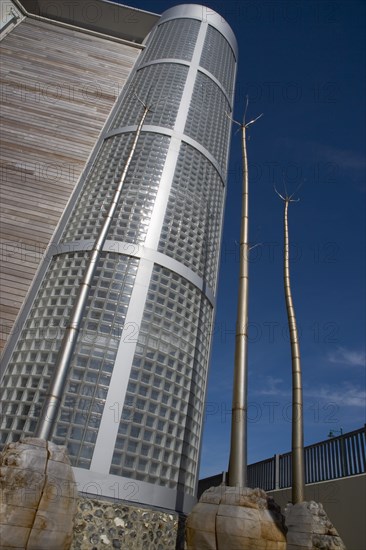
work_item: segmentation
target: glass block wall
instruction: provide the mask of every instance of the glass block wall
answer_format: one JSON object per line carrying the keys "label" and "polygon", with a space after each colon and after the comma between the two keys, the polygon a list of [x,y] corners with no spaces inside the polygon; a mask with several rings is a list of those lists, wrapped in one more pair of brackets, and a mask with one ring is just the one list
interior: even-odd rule
{"label": "glass block wall", "polygon": [[[73,464],[83,467],[89,467],[101,415],[107,394],[115,359],[138,266],[138,260],[127,256],[103,252],[90,293],[80,336],[76,347],[53,441],[59,444],[67,444]],[[15,352],[2,381],[2,410],[4,416],[1,433],[2,441],[16,440],[25,435],[32,435],[36,426],[57,354],[86,261],[87,252],[57,255],[53,260],[34,301],[32,309],[24,326]]]}
{"label": "glass block wall", "polygon": [[84,183],[74,198],[74,207],[63,218],[63,233],[40,286],[33,289],[34,299],[3,377],[1,443],[18,440],[22,436],[32,435],[42,414],[42,406],[56,362],[57,355],[93,241],[97,236],[128,156],[144,103],[150,106],[94,278],[52,439],[56,444],[66,444],[76,473],[86,470],[97,477],[102,494],[110,496],[109,489],[114,480],[135,480],[139,502],[184,510],[184,504],[173,495],[182,494],[193,496],[196,489],[222,227],[230,128],[228,114],[232,109],[236,61],[236,41],[229,27],[217,14],[206,17],[203,7],[188,4],[167,10],[148,38],[145,49],[111,115],[91,166],[86,169]]}

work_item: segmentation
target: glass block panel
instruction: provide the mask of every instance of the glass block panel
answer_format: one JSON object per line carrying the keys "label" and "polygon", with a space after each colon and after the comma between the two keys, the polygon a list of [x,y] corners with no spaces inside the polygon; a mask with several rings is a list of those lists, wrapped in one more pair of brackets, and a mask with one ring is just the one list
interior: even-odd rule
{"label": "glass block panel", "polygon": [[145,120],[145,124],[167,127],[168,128],[173,128],[184,88],[188,72],[188,67],[182,65],[171,63],[163,63],[163,64],[148,66],[137,71],[130,85],[130,92],[122,103],[115,117],[112,128],[129,126],[137,124],[141,116],[142,108],[141,104],[136,95],[143,101],[153,106],[148,113]]}
{"label": "glass block panel", "polygon": [[[212,154],[224,171],[226,168],[227,148],[230,126],[230,121],[227,115],[230,111],[230,106],[225,96],[218,86],[207,76],[202,73],[198,73],[195,84],[190,107],[185,128],[185,133],[196,140]],[[215,116],[211,115],[215,112]]]}
{"label": "glass block panel", "polygon": [[[201,429],[208,360],[212,307],[196,287],[175,273],[156,265],[153,272],[138,338],[138,344],[133,363],[131,378],[134,382],[134,390],[128,389],[117,436],[111,472],[139,479],[142,474],[146,481],[176,488],[180,484],[193,495],[199,448],[199,435]],[[122,443],[127,437],[134,450],[129,449],[136,457],[135,470],[131,472],[125,461],[126,451]],[[135,429],[143,430],[140,438],[135,438]],[[140,387],[146,388],[146,394],[141,398]],[[144,385],[146,375],[151,381],[151,385]],[[164,465],[158,470],[156,463],[157,459]],[[184,448],[185,461],[181,462],[181,453]],[[166,323],[166,314],[170,314],[169,323]]]}
{"label": "glass block panel", "polygon": [[[168,148],[170,137],[149,133],[145,133],[140,136],[130,168],[122,190],[118,211],[114,218],[107,238],[134,243],[143,243],[145,239]],[[109,205],[122,174],[134,134],[124,134],[113,137],[106,141],[101,150],[87,183],[75,208],[70,221],[64,233],[63,240],[68,241],[96,238],[99,229],[106,215]]]}
{"label": "glass block panel", "polygon": [[[214,288],[216,283],[217,269],[218,264],[223,207],[224,203],[224,187],[221,178],[211,163],[197,150],[186,144],[182,143],[170,194],[159,244],[159,251],[179,261],[197,273],[203,278]],[[179,333],[179,327],[173,328]]]}
{"label": "glass block panel", "polygon": [[[53,438],[54,443],[67,444],[73,465],[89,467],[100,421],[110,381],[117,349],[122,333],[131,292],[130,280],[134,281],[138,265],[138,260],[125,256],[105,252],[100,259],[89,295],[82,326],[78,338]],[[56,255],[42,283],[20,337],[2,385],[3,414],[1,428],[4,435],[3,441],[15,441],[21,436],[32,436],[39,416],[60,345],[86,264],[88,252]]]}
{"label": "glass block panel", "polygon": [[211,73],[212,73],[223,86],[229,97],[232,97],[235,71],[235,57],[231,47],[227,41],[221,33],[209,24],[200,61],[200,65]]}
{"label": "glass block panel", "polygon": [[200,22],[196,20],[183,18],[162,23],[157,29],[153,35],[141,59],[141,63],[146,63],[153,60],[173,58],[191,61],[194,50],[200,26]]}

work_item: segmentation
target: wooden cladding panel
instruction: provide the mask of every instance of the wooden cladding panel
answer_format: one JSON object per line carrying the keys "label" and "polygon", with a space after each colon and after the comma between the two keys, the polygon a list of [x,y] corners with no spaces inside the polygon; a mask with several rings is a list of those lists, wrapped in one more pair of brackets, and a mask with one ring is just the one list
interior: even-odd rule
{"label": "wooden cladding panel", "polygon": [[4,346],[28,291],[44,253],[103,126],[140,52],[138,48],[110,41],[48,23],[25,19],[0,43],[1,67],[1,149],[0,177],[1,181],[1,249],[0,300],[2,325],[0,347]]}

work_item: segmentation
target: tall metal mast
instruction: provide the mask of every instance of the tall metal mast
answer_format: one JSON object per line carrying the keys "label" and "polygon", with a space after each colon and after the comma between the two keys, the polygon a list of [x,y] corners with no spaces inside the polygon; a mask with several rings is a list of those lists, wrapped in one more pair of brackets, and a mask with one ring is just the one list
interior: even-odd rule
{"label": "tall metal mast", "polygon": [[284,197],[275,190],[278,195],[284,202],[284,287],[289,330],[291,346],[292,364],[292,503],[295,504],[304,501],[305,496],[304,465],[303,409],[302,382],[300,351],[299,340],[296,319],[291,290],[289,258],[290,257],[289,246],[288,211],[289,203],[299,201],[293,199],[294,194]]}
{"label": "tall metal mast", "polygon": [[242,129],[242,154],[243,170],[242,193],[242,211],[241,222],[240,245],[239,289],[238,298],[235,345],[235,356],[233,390],[230,454],[228,478],[228,485],[242,487],[246,486],[247,456],[247,418],[248,342],[248,303],[249,281],[249,192],[248,166],[246,144],[246,128],[259,119],[261,115],[246,124],[245,120],[248,103],[248,98],[242,123],[230,119]]}

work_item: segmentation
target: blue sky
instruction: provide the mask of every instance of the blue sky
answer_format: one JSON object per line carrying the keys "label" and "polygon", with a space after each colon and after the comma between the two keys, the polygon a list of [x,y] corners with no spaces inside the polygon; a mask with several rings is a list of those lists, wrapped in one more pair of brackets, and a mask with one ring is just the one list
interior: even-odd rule
{"label": "blue sky", "polygon": [[[362,1],[227,0],[204,2],[207,6],[220,13],[233,28],[239,43],[239,68],[237,82],[235,117],[241,120],[245,95],[250,97],[249,117],[265,114],[251,129],[248,150],[250,173],[250,241],[257,245],[252,252],[250,268],[248,459],[249,464],[291,449],[291,360],[282,282],[282,204],[272,189],[275,183],[280,190],[284,180],[290,192],[303,182],[299,195],[301,202],[291,205],[289,214],[292,262],[292,290],[300,333],[304,392],[305,445],[325,439],[331,429],[347,431],[361,427],[365,421],[365,169],[365,5]],[[201,464],[201,478],[227,469],[228,457],[237,290],[241,179],[240,134],[233,135],[217,309],[207,401]],[[159,13],[178,3],[170,0],[131,0],[125,4]]]}

